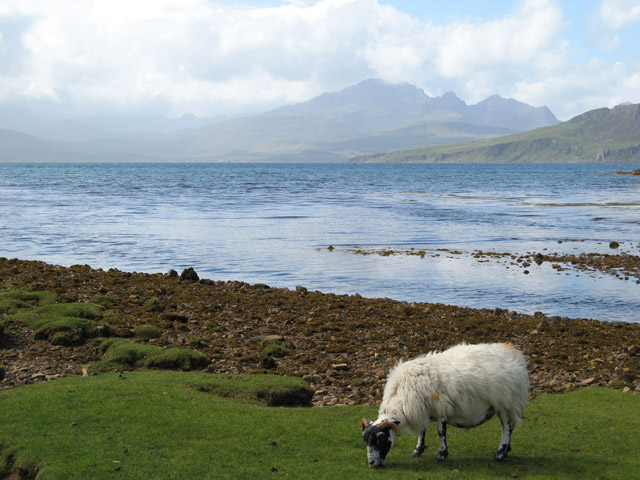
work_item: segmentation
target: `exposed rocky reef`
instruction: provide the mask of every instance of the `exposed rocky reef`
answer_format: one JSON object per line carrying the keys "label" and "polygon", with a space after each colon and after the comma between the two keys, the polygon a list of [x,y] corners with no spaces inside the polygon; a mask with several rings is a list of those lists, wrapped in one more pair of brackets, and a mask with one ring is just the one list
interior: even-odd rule
{"label": "exposed rocky reef", "polygon": [[635,169],[637,170],[629,171],[630,172],[623,171],[619,171],[615,172],[615,174],[622,175],[632,175],[636,176],[640,175],[640,169]]}
{"label": "exposed rocky reef", "polygon": [[[551,264],[555,271],[560,272],[570,269],[589,272],[598,272],[626,280],[633,278],[640,284],[640,256],[628,252],[612,253],[592,253],[566,254],[534,252],[529,252],[521,254],[476,250],[472,252],[465,252],[458,250],[441,248],[437,249],[371,249],[354,247],[346,249],[347,252],[362,255],[378,255],[382,256],[403,255],[435,258],[446,255],[452,257],[468,255],[481,262],[491,259],[506,259],[508,265],[522,267],[526,274],[531,273],[526,269],[534,263],[540,266],[544,263]],[[619,242],[611,241],[608,246],[613,252],[621,246]],[[335,247],[329,246],[329,250],[334,251]]]}
{"label": "exposed rocky reef", "polygon": [[[356,294],[351,296],[308,291],[303,287],[285,289],[239,282],[201,279],[190,269],[181,279],[177,272],[153,274],[94,269],[88,266],[61,267],[40,262],[0,258],[0,291],[19,288],[55,293],[57,303],[98,302],[108,309],[107,319],[114,336],[158,347],[187,347],[203,353],[211,362],[207,369],[214,372],[235,373],[267,372],[304,377],[315,391],[313,405],[370,404],[379,402],[387,371],[399,358],[408,358],[463,342],[510,342],[525,350],[530,367],[533,395],[542,392],[563,392],[589,385],[601,385],[633,392],[640,388],[640,324],[606,323],[590,320],[528,315],[500,309],[473,309],[437,304],[401,302],[383,298],[368,299]],[[70,375],[92,374],[101,360],[100,339],[89,339],[81,345],[53,345],[47,339],[35,339],[33,328],[15,318],[8,310],[3,315],[4,333],[0,338],[0,364],[4,366],[3,389]],[[140,336],[142,324],[145,330],[157,329],[161,334]]]}

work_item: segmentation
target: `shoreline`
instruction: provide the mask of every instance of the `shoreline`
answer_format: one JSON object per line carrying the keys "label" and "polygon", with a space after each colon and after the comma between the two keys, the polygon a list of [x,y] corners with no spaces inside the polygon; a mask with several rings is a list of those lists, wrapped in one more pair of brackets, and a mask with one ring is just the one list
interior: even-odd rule
{"label": "shoreline", "polygon": [[[144,324],[158,328],[163,335],[146,343],[164,347],[175,346],[201,351],[212,361],[207,370],[224,373],[270,373],[304,377],[315,391],[313,405],[375,404],[379,402],[389,368],[402,358],[406,359],[461,343],[510,342],[524,351],[529,363],[533,396],[543,392],[564,392],[590,385],[600,385],[627,391],[640,391],[640,323],[608,323],[592,320],[522,314],[501,309],[478,309],[439,304],[398,301],[384,298],[370,298],[309,291],[302,286],[290,289],[232,281],[216,281],[196,278],[182,279],[178,276],[96,269],[86,266],[63,267],[35,261],[0,258],[0,290],[14,289],[45,290],[56,293],[59,302],[90,302],[100,296],[110,296],[114,301],[108,307],[113,313],[109,320],[117,336],[132,338],[134,327]],[[66,347],[33,338],[33,330],[4,314],[5,333],[0,342],[0,363],[7,369],[1,387],[6,388],[78,374],[96,372],[93,363],[101,358],[97,341],[91,340],[80,346]],[[266,338],[276,339],[289,353],[265,362],[259,355],[260,341]]]}

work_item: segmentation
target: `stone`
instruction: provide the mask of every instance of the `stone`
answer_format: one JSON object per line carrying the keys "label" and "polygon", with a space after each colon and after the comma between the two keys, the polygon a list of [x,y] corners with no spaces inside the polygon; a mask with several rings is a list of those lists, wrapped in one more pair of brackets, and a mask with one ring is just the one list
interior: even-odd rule
{"label": "stone", "polygon": [[194,282],[194,283],[199,281],[199,277],[193,267],[189,267],[189,268],[184,269],[180,277],[182,279],[181,280]]}
{"label": "stone", "polygon": [[349,365],[346,363],[339,363],[337,364],[332,364],[332,368],[339,371],[349,370]]}

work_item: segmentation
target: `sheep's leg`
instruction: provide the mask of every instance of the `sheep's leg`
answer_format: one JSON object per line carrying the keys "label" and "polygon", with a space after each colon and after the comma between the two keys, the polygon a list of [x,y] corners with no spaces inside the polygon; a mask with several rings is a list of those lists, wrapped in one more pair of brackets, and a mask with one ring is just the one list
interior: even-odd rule
{"label": "sheep's leg", "polygon": [[501,421],[502,427],[502,436],[500,446],[498,452],[494,455],[494,460],[499,462],[505,459],[511,450],[510,442],[512,433],[514,428],[514,425],[505,413],[500,413],[499,416]]}
{"label": "sheep's leg", "polygon": [[446,419],[439,419],[437,423],[437,429],[440,441],[439,451],[436,457],[437,460],[442,461],[448,456],[448,449],[446,439]]}
{"label": "sheep's leg", "polygon": [[425,446],[425,438],[426,430],[427,429],[423,430],[418,438],[418,442],[416,447],[412,454],[412,457],[419,457],[424,451],[426,447]]}

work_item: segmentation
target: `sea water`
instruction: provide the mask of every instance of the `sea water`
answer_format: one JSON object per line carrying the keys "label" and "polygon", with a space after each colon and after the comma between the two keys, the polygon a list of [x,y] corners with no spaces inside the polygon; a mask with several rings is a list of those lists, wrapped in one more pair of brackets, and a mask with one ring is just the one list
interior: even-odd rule
{"label": "sea water", "polygon": [[[596,272],[557,271],[548,264],[530,266],[528,275],[506,258],[481,262],[471,254],[478,250],[521,255],[529,253],[626,253],[640,256],[640,185],[637,177],[611,174],[618,170],[633,171],[639,164],[314,164],[296,163],[268,164],[52,163],[30,164],[0,163],[0,257],[40,260],[61,265],[86,264],[96,268],[163,273],[192,266],[202,278],[243,281],[292,288],[300,284],[312,290],[487,308],[502,308],[520,312],[634,322],[640,322],[640,283]],[[358,255],[349,251],[355,246],[367,251],[389,248],[396,250],[429,249],[430,255]],[[618,250],[609,249],[611,240],[622,244]]]}

